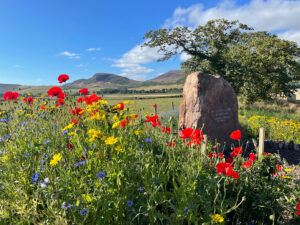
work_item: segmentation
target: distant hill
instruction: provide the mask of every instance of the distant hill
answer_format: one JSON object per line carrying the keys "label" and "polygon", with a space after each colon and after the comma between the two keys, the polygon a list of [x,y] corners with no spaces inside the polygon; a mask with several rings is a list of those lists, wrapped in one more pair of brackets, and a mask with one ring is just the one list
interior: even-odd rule
{"label": "distant hill", "polygon": [[172,70],[168,72],[160,75],[157,77],[147,81],[145,82],[151,82],[168,83],[175,83],[182,79],[183,77],[183,72],[180,70]]}
{"label": "distant hill", "polygon": [[91,78],[87,79],[80,79],[65,85],[63,85],[67,87],[78,88],[89,87],[106,88],[110,88],[124,86],[133,86],[141,84],[142,82],[129,79],[125,77],[114,74],[104,73],[95,73]]}
{"label": "distant hill", "polygon": [[[181,70],[172,70],[168,72],[160,75],[155,78],[143,82],[130,79],[119,75],[107,73],[98,73],[94,74],[91,78],[85,79],[80,79],[63,85],[64,88],[69,89],[74,89],[89,88],[93,91],[97,91],[98,89],[111,88],[120,88],[141,89],[145,88],[149,89],[151,86],[154,90],[156,88],[154,87],[163,85],[164,88],[169,88],[166,86],[182,85],[184,81],[184,78]],[[36,95],[44,94],[51,86],[35,86],[12,84],[0,84],[0,95],[8,91],[17,91],[21,93],[26,93],[30,92]]]}
{"label": "distant hill", "polygon": [[6,92],[7,91],[18,91],[21,86],[22,85],[14,84],[0,84],[0,93],[2,93],[2,94]]}

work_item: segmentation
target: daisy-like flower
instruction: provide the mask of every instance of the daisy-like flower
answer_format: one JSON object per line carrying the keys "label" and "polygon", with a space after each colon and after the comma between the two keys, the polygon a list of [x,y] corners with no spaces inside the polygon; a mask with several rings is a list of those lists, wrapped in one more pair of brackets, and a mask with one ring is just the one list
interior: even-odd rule
{"label": "daisy-like flower", "polygon": [[110,137],[109,137],[105,140],[105,144],[109,145],[113,145],[118,142],[118,138],[116,138],[112,136]]}
{"label": "daisy-like flower", "polygon": [[57,165],[60,160],[62,159],[62,155],[59,153],[54,155],[52,160],[50,161],[50,165],[53,166]]}

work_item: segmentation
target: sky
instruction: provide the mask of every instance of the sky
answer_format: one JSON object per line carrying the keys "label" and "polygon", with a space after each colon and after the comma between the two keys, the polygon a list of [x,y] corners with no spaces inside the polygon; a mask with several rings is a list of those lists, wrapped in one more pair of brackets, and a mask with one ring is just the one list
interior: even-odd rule
{"label": "sky", "polygon": [[252,27],[256,30],[266,30],[272,33],[276,33],[280,38],[295,41],[300,45],[300,0],[289,1],[285,0],[210,0],[204,1],[186,0],[43,0],[0,0],[0,83],[31,85],[52,85],[57,84],[57,77],[61,74],[68,74],[71,81],[84,78],[90,78],[96,73],[112,73],[138,80],[147,80],[174,69],[180,69],[180,63],[189,57],[185,54],[180,54],[165,62],[157,62],[161,55],[155,49],[141,46],[144,42],[143,37],[150,29],[156,30],[162,28],[173,28],[180,25],[188,26],[192,29],[200,25],[204,25],[208,20],[222,18],[239,21]]}

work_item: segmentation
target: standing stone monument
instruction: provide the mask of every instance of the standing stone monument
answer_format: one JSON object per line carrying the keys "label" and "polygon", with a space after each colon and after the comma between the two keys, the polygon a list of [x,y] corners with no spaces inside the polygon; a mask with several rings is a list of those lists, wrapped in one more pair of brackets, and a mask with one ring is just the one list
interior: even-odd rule
{"label": "standing stone monument", "polygon": [[183,89],[183,98],[180,106],[179,119],[179,133],[182,129],[189,128],[200,129],[203,127],[202,131],[215,143],[220,143],[222,148],[228,149],[232,143],[237,146],[238,142],[229,138],[231,132],[238,129],[241,130],[241,127],[238,121],[238,101],[232,86],[225,80],[222,77],[200,72],[194,72],[187,77]]}

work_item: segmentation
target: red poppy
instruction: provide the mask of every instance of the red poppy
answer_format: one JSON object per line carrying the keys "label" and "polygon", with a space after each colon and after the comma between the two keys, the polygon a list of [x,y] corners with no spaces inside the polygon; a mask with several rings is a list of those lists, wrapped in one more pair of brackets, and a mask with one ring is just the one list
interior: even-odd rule
{"label": "red poppy", "polygon": [[280,165],[276,165],[277,169],[277,172],[281,172],[282,170],[282,166]]}
{"label": "red poppy", "polygon": [[135,113],[134,118],[137,118],[139,116],[136,114]]}
{"label": "red poppy", "polygon": [[191,138],[194,131],[194,129],[192,128],[187,128],[185,129],[184,129],[180,132],[182,133],[180,137],[182,139],[184,139]]}
{"label": "red poppy", "polygon": [[78,121],[72,118],[72,123],[75,125],[77,125]]}
{"label": "red poppy", "polygon": [[212,152],[208,154],[209,159],[210,158],[217,157],[219,155],[217,153],[213,152]]}
{"label": "red poppy", "polygon": [[123,104],[125,103],[118,103],[117,106],[118,106],[118,110],[123,110],[125,105]]}
{"label": "red poppy", "polygon": [[65,99],[64,98],[66,97],[66,93],[62,93],[64,92],[61,93],[56,96],[59,98]]}
{"label": "red poppy", "polygon": [[239,140],[241,137],[241,131],[240,130],[236,130],[234,131],[230,134],[230,138],[234,140]]}
{"label": "red poppy", "polygon": [[228,157],[229,158],[226,158],[225,162],[228,163],[230,163],[233,167],[235,163],[233,160],[233,159]]}
{"label": "red poppy", "polygon": [[223,158],[224,156],[224,154],[222,153],[220,153],[218,154],[220,158]]}
{"label": "red poppy", "polygon": [[163,133],[171,133],[171,131],[170,127],[164,127],[162,126],[161,128]]}
{"label": "red poppy", "polygon": [[45,110],[46,108],[44,105],[40,107],[41,109]]}
{"label": "red poppy", "polygon": [[146,121],[147,123],[152,122],[153,123],[157,121],[158,120],[158,116],[147,116],[147,120]]}
{"label": "red poppy", "polygon": [[253,161],[256,160],[256,155],[255,155],[251,153],[249,155],[249,160],[247,160],[251,163],[255,162]]}
{"label": "red poppy", "polygon": [[57,96],[62,93],[62,89],[59,87],[53,87],[49,89],[47,93],[47,94],[51,96],[51,98],[54,98],[52,97]]}
{"label": "red poppy", "polygon": [[299,202],[296,207],[297,210],[300,210],[300,202]]}
{"label": "red poppy", "polygon": [[71,150],[74,149],[74,145],[70,144],[72,143],[67,143],[67,149]]}
{"label": "red poppy", "polygon": [[89,92],[87,88],[82,88],[83,89],[79,90],[79,94],[80,93],[84,95],[87,95],[88,93]]}
{"label": "red poppy", "polygon": [[233,170],[230,163],[221,162],[216,165],[216,167],[217,173],[221,174],[225,174],[227,176],[231,176],[235,179],[238,179],[239,178],[239,174]]}
{"label": "red poppy", "polygon": [[32,97],[26,98],[26,97],[22,100],[25,102],[29,105],[31,105],[33,103],[34,99]]}
{"label": "red poppy", "polygon": [[81,108],[77,107],[74,109],[74,110],[70,108],[69,110],[72,115],[81,116],[85,113],[85,110]]}
{"label": "red poppy", "polygon": [[157,108],[157,105],[155,104],[153,104],[153,108]]}
{"label": "red poppy", "polygon": [[298,215],[300,215],[300,211],[299,211],[295,213]]}
{"label": "red poppy", "polygon": [[249,161],[247,162],[242,163],[241,167],[247,168],[251,168],[251,163]]}
{"label": "red poppy", "polygon": [[243,153],[243,151],[241,147],[234,148],[234,151],[230,154],[232,158],[233,157],[237,157],[238,155]]}
{"label": "red poppy", "polygon": [[169,147],[173,147],[177,144],[175,142],[171,142],[167,145],[169,145]]}
{"label": "red poppy", "polygon": [[59,75],[58,79],[59,83],[62,83],[67,81],[68,79],[69,81],[69,76],[66,74],[63,74]]}
{"label": "red poppy", "polygon": [[97,101],[102,99],[103,98],[99,97],[94,93],[93,94],[89,96],[85,96],[84,98],[79,98],[78,100],[79,104],[81,101],[85,101],[86,104],[89,105],[93,103],[93,102],[97,102]]}
{"label": "red poppy", "polygon": [[3,95],[4,100],[6,101],[7,100],[11,101],[12,100],[16,100],[19,96],[18,92],[14,92],[8,91]]}

